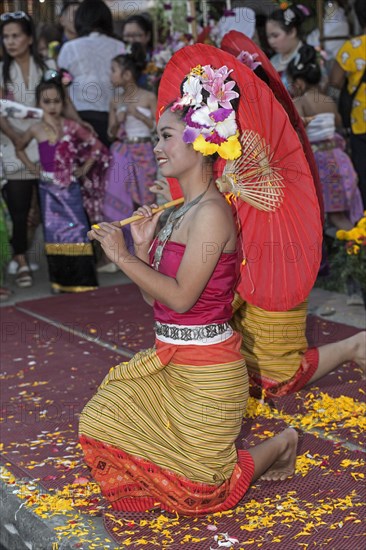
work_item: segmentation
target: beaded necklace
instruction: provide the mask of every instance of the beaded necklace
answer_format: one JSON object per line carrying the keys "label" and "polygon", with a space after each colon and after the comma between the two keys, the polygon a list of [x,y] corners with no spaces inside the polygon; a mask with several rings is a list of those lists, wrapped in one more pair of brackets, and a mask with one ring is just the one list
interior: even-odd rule
{"label": "beaded necklace", "polygon": [[156,237],[155,241],[156,240],[158,244],[155,251],[152,266],[156,270],[158,270],[164,249],[166,244],[169,240],[172,234],[174,229],[178,228],[182,221],[183,217],[186,213],[188,211],[200,201],[207,192],[209,187],[212,180],[210,180],[206,190],[190,202],[171,212],[165,225],[160,231]]}

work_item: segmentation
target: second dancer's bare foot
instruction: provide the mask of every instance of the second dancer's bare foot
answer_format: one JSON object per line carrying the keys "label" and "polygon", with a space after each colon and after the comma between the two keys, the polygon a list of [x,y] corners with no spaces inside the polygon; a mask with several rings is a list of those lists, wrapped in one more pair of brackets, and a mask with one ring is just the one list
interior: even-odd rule
{"label": "second dancer's bare foot", "polygon": [[362,368],[365,374],[366,368],[366,332],[363,331],[353,336],[348,339],[350,343],[354,350],[352,359]]}
{"label": "second dancer's bare foot", "polygon": [[275,461],[261,477],[261,479],[268,481],[281,481],[286,479],[294,473],[296,460],[296,454],[298,439],[298,433],[293,428],[287,428],[277,436],[276,436],[281,442],[282,449],[278,457]]}

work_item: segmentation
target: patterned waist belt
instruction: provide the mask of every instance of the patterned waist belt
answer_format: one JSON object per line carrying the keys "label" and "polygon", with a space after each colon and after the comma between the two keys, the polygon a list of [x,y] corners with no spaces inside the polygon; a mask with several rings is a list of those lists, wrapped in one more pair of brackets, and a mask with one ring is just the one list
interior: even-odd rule
{"label": "patterned waist belt", "polygon": [[[39,179],[44,182],[56,183],[55,182],[55,172],[52,172],[41,170],[40,177]],[[77,179],[73,174],[71,177],[71,182],[73,182],[77,181]]]}
{"label": "patterned waist belt", "polygon": [[233,331],[228,323],[203,325],[187,325],[164,324],[158,321],[156,321],[154,326],[157,339],[167,343],[180,344],[193,343],[199,345],[208,345],[224,341],[232,336]]}
{"label": "patterned waist belt", "polygon": [[136,143],[145,143],[150,142],[152,141],[151,137],[136,137],[132,138],[127,138],[121,141],[123,142],[131,144]]}

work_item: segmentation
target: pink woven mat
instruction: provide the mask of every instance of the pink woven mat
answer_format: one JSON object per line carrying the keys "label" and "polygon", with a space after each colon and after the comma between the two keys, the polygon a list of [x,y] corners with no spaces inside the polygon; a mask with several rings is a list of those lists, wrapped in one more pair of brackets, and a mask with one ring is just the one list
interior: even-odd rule
{"label": "pink woven mat", "polygon": [[66,326],[72,330],[86,334],[97,342],[100,341],[107,342],[129,352],[130,356],[136,352],[154,345],[153,319],[152,308],[145,303],[137,286],[132,284],[100,288],[94,291],[80,293],[76,296],[72,294],[64,294],[47,298],[16,303],[18,307],[30,313],[36,314]]}
{"label": "pink woven mat", "polygon": [[[133,284],[84,294],[80,297],[67,295],[17,304],[29,311],[30,316],[12,307],[2,308],[2,360],[4,375],[2,389],[3,445],[2,462],[18,477],[36,479],[47,489],[62,488],[79,477],[89,478],[77,441],[78,416],[84,405],[93,394],[110,367],[126,359],[126,354],[122,355],[100,346],[98,342],[117,343],[120,350],[129,352],[140,348],[152,325],[150,314],[141,307],[138,322],[136,308],[130,317],[139,323],[136,339],[130,347],[127,341],[129,331],[113,330],[122,310],[127,320],[128,311],[136,306],[137,295]],[[362,548],[360,523],[366,499],[357,467],[343,465],[358,461],[362,454],[305,433],[299,452],[314,457],[315,462],[304,477],[299,473],[288,481],[275,483],[259,482],[248,492],[238,509],[214,518],[178,518],[176,525],[170,515],[155,511],[143,515],[114,513],[107,508],[104,515],[106,527],[118,543],[138,547],[140,538],[148,540],[147,548],[179,548],[184,544],[189,548],[216,548],[215,533],[226,533],[253,547],[293,549],[305,544],[319,545],[326,541],[330,548],[342,550],[350,539],[355,548]],[[343,365],[312,388],[276,402],[278,409],[293,415],[304,410],[304,399],[307,391],[324,391],[335,397],[342,395],[358,397],[361,386],[360,372],[351,365]],[[244,448],[259,443],[271,434],[283,429],[285,422],[279,418],[244,419],[237,445]],[[317,345],[348,336],[358,330],[310,317],[308,327]],[[260,515],[255,503],[261,504],[264,515],[272,517],[273,524],[247,531],[248,521]],[[299,510],[287,525],[285,513],[289,501],[299,503]],[[63,324],[69,331],[31,317],[32,312]],[[158,520],[161,515],[169,519],[165,533]],[[89,343],[79,332],[89,336],[97,334],[100,339]],[[318,513],[325,523],[315,522],[314,528],[308,525]],[[79,324],[76,330],[69,330],[72,319]],[[355,441],[352,434],[344,432],[347,441]],[[217,531],[208,530],[209,525],[217,526]],[[169,541],[168,530],[173,541],[168,545],[163,541]],[[99,326],[94,325],[97,311]]]}
{"label": "pink woven mat", "polygon": [[87,475],[88,471],[82,460],[81,451],[77,443],[78,416],[84,405],[92,396],[111,366],[127,359],[118,354],[24,314],[11,307],[1,309],[2,319],[2,348],[1,355],[3,376],[2,387],[2,413],[3,423],[1,433],[3,446],[2,460],[16,476],[38,478],[44,487],[61,487],[70,482],[78,475]]}
{"label": "pink woven mat", "polygon": [[307,321],[306,334],[310,347],[315,347],[345,339],[361,331],[360,329],[347,325],[330,321],[313,315],[307,315]]}
{"label": "pink woven mat", "polygon": [[[205,550],[219,547],[213,536],[223,533],[239,541],[232,548],[246,548],[248,544],[255,548],[294,550],[308,544],[321,547],[326,542],[330,549],[343,550],[351,539],[354,548],[361,548],[364,542],[363,520],[366,509],[366,497],[363,485],[351,476],[355,469],[342,467],[343,461],[358,461],[362,453],[349,451],[331,443],[306,434],[302,440],[299,452],[317,458],[320,465],[313,466],[305,476],[299,473],[282,482],[257,481],[249,490],[236,509],[220,514],[194,518],[181,517],[158,510],[141,513],[129,513],[115,512],[109,508],[104,513],[104,521],[107,531],[119,544],[138,548],[140,544],[147,548],[162,548],[177,549],[185,546],[190,549]],[[271,421],[259,419],[265,428],[272,429]]]}

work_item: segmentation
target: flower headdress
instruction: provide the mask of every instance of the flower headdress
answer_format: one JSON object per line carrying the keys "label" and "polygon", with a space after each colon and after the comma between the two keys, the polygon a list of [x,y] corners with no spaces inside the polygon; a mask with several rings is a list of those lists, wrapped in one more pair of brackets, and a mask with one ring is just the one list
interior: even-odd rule
{"label": "flower headdress", "polygon": [[[294,22],[297,17],[295,10],[291,9],[292,3],[285,1],[281,1],[277,4],[279,4],[279,9],[283,10],[284,23],[286,26],[290,25]],[[303,14],[302,15],[306,17],[311,14],[310,10],[305,6],[301,4],[298,4],[294,7]]]}
{"label": "flower headdress", "polygon": [[66,70],[62,68],[58,70],[52,69],[48,69],[43,73],[42,78],[42,82],[54,82],[57,84],[61,84],[64,86],[69,86],[73,79],[72,75]]}
{"label": "flower headdress", "polygon": [[183,119],[187,125],[183,135],[184,143],[192,143],[195,150],[200,152],[204,155],[211,155],[215,153],[227,160],[237,159],[241,154],[241,145],[239,139],[239,133],[234,110],[231,101],[239,97],[238,93],[232,89],[236,86],[235,80],[226,80],[232,71],[225,66],[215,70],[209,65],[203,66],[199,65],[192,69],[184,81],[182,97],[176,100],[171,109],[173,112],[189,108]]}

